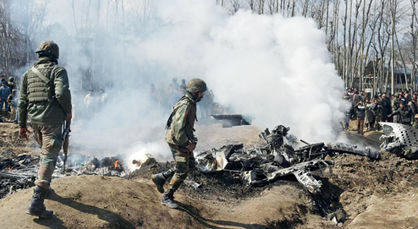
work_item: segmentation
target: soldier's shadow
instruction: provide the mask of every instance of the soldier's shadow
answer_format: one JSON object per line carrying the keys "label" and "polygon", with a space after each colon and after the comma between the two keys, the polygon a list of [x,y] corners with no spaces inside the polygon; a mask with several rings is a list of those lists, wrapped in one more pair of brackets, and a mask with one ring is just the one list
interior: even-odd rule
{"label": "soldier's shadow", "polygon": [[244,229],[252,228],[256,229],[257,228],[267,228],[267,226],[259,224],[246,224],[237,222],[221,220],[215,220],[204,218],[199,212],[199,210],[194,207],[190,205],[178,202],[175,202],[179,205],[178,210],[186,212],[188,214],[204,226],[208,228],[216,229],[235,228],[246,228]]}
{"label": "soldier's shadow", "polygon": [[64,222],[60,219],[54,215],[53,216],[53,217],[49,219],[35,218],[33,221],[38,224],[51,228],[56,229],[63,229],[68,228],[64,226]]}
{"label": "soldier's shadow", "polygon": [[[48,199],[54,201],[56,201],[60,203],[68,206],[78,211],[89,214],[96,215],[101,219],[109,223],[108,227],[113,228],[123,228],[130,229],[136,227],[131,223],[119,215],[113,212],[93,206],[80,203],[75,201],[70,198],[65,198],[60,196],[53,191]],[[48,220],[42,219],[35,220],[36,223],[52,228],[66,228],[63,223],[63,221],[55,216],[53,218]]]}

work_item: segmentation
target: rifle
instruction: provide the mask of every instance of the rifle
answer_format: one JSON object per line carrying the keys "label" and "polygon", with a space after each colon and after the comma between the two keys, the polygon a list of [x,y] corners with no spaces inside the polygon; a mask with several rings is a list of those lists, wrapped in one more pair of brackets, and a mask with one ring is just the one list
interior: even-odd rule
{"label": "rifle", "polygon": [[63,154],[64,152],[63,168],[62,173],[65,173],[67,157],[68,155],[69,142],[69,138],[71,130],[70,128],[71,124],[71,121],[65,121],[65,127],[63,131]]}

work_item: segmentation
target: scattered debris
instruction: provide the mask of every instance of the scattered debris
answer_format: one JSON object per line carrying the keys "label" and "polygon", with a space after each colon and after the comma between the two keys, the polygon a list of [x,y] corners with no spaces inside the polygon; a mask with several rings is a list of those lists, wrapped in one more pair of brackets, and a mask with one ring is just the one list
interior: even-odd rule
{"label": "scattered debris", "polygon": [[397,123],[382,122],[378,123],[382,126],[384,133],[379,139],[382,143],[380,146],[382,150],[384,150],[397,155],[398,156],[403,157],[407,159],[418,159],[418,129],[405,125]]}
{"label": "scattered debris", "polygon": [[321,143],[309,144],[303,141],[306,145],[295,150],[292,145],[296,143],[296,137],[288,134],[290,128],[280,125],[271,130],[267,129],[258,136],[266,143],[262,146],[247,150],[243,150],[243,144],[226,145],[218,149],[213,149],[196,155],[197,167],[201,172],[208,173],[222,171],[228,171],[236,173],[242,180],[244,184],[252,186],[262,186],[292,174],[310,193],[319,193],[323,183],[312,176],[311,171],[320,170],[333,164],[332,161],[328,161],[320,159],[327,155],[338,153],[345,153],[366,156],[372,159],[378,159],[380,154],[377,150],[369,149],[358,149],[357,147],[342,143]]}
{"label": "scattered debris", "polygon": [[8,194],[13,192],[33,186],[36,176],[37,170],[33,168],[33,165],[39,163],[39,158],[34,158],[28,154],[20,154],[13,159],[0,157],[0,198],[2,198]]}
{"label": "scattered debris", "polygon": [[187,180],[184,180],[184,184],[191,187],[195,189],[197,189],[201,187],[201,184],[198,183],[189,179],[185,179]]}
{"label": "scattered debris", "polygon": [[139,160],[133,160],[132,163],[134,165],[138,168],[137,169],[141,168],[141,167],[146,165],[155,163],[157,161],[149,154],[145,154],[145,157],[142,159],[138,161]]}
{"label": "scattered debris", "polygon": [[[33,157],[29,154],[21,154],[12,159],[0,157],[0,198],[2,198],[9,193],[34,186],[39,166],[39,157]],[[93,158],[77,154],[69,154],[69,162],[67,167],[63,174],[61,173],[60,169],[54,170],[53,178],[68,176],[91,175],[114,176],[125,177],[129,174],[124,169],[122,161],[116,157],[105,157],[100,160],[94,157]],[[56,168],[62,168],[63,164],[62,156],[60,156],[56,165]],[[81,160],[85,162],[79,162]]]}
{"label": "scattered debris", "polygon": [[222,125],[224,128],[229,127],[245,125],[250,125],[251,123],[244,118],[241,114],[213,114],[215,115],[211,115],[214,119],[223,121],[222,122]]}

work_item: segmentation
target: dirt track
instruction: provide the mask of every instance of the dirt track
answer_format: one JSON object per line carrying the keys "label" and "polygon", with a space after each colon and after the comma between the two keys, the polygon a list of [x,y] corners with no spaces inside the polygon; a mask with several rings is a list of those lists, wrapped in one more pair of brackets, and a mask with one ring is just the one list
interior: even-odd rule
{"label": "dirt track", "polygon": [[[318,214],[318,206],[311,202],[314,198],[295,181],[278,182],[263,191],[254,191],[254,195],[242,195],[243,197],[220,192],[212,196],[210,192],[196,191],[184,187],[175,198],[182,203],[182,210],[171,210],[160,205],[159,200],[161,196],[147,178],[149,173],[129,180],[115,177],[90,176],[68,177],[54,180],[53,185],[56,195],[50,200],[46,200],[46,206],[54,210],[56,215],[53,220],[38,220],[24,213],[30,201],[32,189],[23,190],[8,196],[0,201],[0,220],[3,228],[131,228],[139,227],[152,228],[327,228],[418,228],[418,162],[403,159],[384,153],[380,161],[371,161],[366,158],[353,155],[339,155],[327,158],[336,162],[331,173],[317,174],[324,178],[326,191],[321,198],[324,199],[323,205],[331,209],[341,206],[346,215],[344,225],[338,226]],[[232,128],[224,131],[215,127],[208,133],[202,133],[215,144],[219,140],[207,137],[214,134],[224,142],[248,141],[256,141],[258,132],[255,128],[247,127]],[[15,126],[0,124],[3,132],[1,151],[16,155],[21,150],[31,146],[20,142],[15,150],[9,142],[15,138],[8,136],[15,132]],[[368,139],[353,134],[350,139],[358,138],[371,144],[376,141],[377,133],[368,133]],[[211,146],[211,142],[199,142]],[[198,133],[203,130],[198,128]]]}

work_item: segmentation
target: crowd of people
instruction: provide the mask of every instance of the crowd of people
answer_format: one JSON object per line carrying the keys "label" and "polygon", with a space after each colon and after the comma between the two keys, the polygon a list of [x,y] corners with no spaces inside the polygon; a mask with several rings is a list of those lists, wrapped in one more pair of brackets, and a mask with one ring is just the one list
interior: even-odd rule
{"label": "crowd of people", "polygon": [[346,92],[344,99],[350,101],[352,105],[350,109],[346,113],[346,117],[344,121],[344,128],[348,130],[350,120],[357,120],[357,132],[360,134],[364,134],[364,128],[366,131],[373,130],[379,130],[379,122],[393,122],[415,127],[418,128],[418,92],[411,93],[407,91],[403,90],[392,95],[388,95],[387,93],[383,93],[373,96],[369,93],[363,91],[359,92],[356,88],[349,88]]}
{"label": "crowd of people", "polygon": [[10,118],[12,114],[13,115],[15,116],[14,121],[17,122],[17,108],[18,102],[17,89],[14,77],[10,77],[7,79],[4,75],[0,76],[1,81],[0,90],[0,119],[5,118]]}

